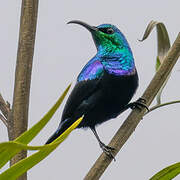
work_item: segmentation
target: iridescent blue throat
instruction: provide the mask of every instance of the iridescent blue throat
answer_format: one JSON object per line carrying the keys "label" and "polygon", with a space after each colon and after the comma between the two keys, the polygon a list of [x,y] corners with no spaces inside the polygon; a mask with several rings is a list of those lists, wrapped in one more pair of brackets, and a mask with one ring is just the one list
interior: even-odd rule
{"label": "iridescent blue throat", "polygon": [[104,68],[108,73],[113,74],[117,76],[122,75],[129,75],[134,72],[135,66],[133,57],[132,53],[130,49],[123,48],[122,50],[117,53],[109,54],[104,56],[103,57],[101,53],[97,53],[97,55],[96,56],[100,58],[101,63],[103,64]]}

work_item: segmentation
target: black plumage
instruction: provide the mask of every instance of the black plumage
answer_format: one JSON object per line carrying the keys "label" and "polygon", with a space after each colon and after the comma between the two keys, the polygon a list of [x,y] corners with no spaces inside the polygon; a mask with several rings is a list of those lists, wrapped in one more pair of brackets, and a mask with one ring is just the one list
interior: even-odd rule
{"label": "black plumage", "polygon": [[128,104],[135,92],[138,86],[138,77],[134,62],[133,56],[130,48],[124,36],[115,26],[107,24],[101,25],[97,27],[93,27],[86,24],[80,21],[71,21],[71,23],[76,23],[81,25],[87,28],[91,33],[95,42],[98,51],[95,57],[91,59],[81,72],[78,77],[77,82],[68,99],[65,106],[62,116],[60,124],[57,130],[48,140],[45,144],[49,144],[59,136],[79,118],[84,114],[84,118],[77,128],[85,128],[87,127],[91,129],[95,135],[103,151],[112,156],[111,152],[112,148],[105,145],[99,138],[95,129],[96,125],[100,124],[110,119],[115,118],[122,112],[128,108],[133,106]]}

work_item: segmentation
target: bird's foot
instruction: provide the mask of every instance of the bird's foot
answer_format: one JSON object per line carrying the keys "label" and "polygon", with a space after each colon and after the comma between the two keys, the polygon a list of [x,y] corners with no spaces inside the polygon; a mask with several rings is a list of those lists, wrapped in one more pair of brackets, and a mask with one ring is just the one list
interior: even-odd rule
{"label": "bird's foot", "polygon": [[139,98],[138,100],[132,103],[129,103],[128,106],[132,109],[133,109],[137,108],[141,110],[142,108],[146,108],[147,111],[149,111],[149,109],[146,104],[146,100],[142,98]]}
{"label": "bird's foot", "polygon": [[115,159],[113,160],[116,161],[115,156],[113,154],[113,150],[114,152],[115,148],[108,146],[101,142],[100,141],[100,146],[104,153],[111,158]]}

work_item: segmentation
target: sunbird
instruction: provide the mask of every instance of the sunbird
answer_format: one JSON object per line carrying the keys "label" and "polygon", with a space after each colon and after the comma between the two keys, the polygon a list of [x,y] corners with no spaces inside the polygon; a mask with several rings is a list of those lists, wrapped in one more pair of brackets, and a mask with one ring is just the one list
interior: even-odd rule
{"label": "sunbird", "polygon": [[49,144],[57,138],[80,117],[84,116],[82,121],[77,128],[90,128],[94,134],[97,139],[102,150],[108,155],[114,157],[112,153],[114,148],[106,145],[101,141],[98,135],[96,130],[96,126],[108,120],[116,118],[120,113],[129,108],[132,108],[138,105],[145,106],[141,100],[129,103],[135,93],[138,86],[138,76],[134,61],[133,55],[130,47],[125,37],[121,31],[115,26],[111,24],[102,24],[96,27],[88,24],[84,22],[77,20],[69,21],[68,24],[72,23],[80,25],[84,27],[90,32],[92,36],[97,49],[97,53],[84,67],[78,76],[77,81],[74,88],[71,93],[65,105],[62,115],[61,121],[58,128],[54,134],[49,138],[46,144]]}

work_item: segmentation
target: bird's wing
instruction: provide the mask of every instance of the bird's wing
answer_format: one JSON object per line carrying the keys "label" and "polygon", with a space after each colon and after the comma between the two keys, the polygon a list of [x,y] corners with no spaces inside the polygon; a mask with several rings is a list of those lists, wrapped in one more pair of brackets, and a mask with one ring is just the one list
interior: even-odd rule
{"label": "bird's wing", "polygon": [[93,101],[94,98],[98,98],[100,96],[100,92],[99,94],[101,88],[100,84],[102,77],[104,73],[103,64],[102,66],[101,62],[96,60],[90,64],[87,64],[83,69],[79,75],[78,78],[77,82],[66,103],[63,113],[62,117],[62,121],[67,120],[65,119],[70,118],[73,116],[79,117],[86,113],[86,111],[93,107]]}
{"label": "bird's wing", "polygon": [[88,62],[84,68],[82,70],[77,79],[78,82],[83,81],[96,79],[102,77],[102,76],[104,73],[104,67],[102,63],[98,60],[96,60],[92,59],[92,60]]}

